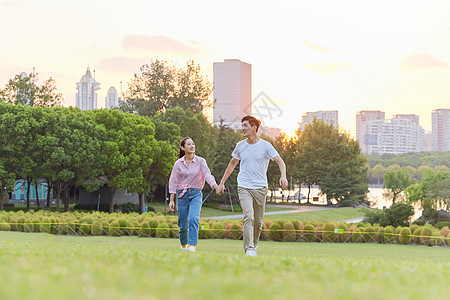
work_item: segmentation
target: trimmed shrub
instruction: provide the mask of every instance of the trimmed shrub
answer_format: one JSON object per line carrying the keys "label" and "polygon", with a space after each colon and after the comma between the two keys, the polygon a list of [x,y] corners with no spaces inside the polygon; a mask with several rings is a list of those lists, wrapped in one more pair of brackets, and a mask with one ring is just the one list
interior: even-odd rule
{"label": "trimmed shrub", "polygon": [[315,242],[317,239],[315,232],[315,229],[313,225],[311,224],[306,224],[303,229],[304,232],[303,237],[304,240],[310,242]]}
{"label": "trimmed shrub", "polygon": [[420,238],[420,242],[421,244],[431,246],[431,243],[430,238],[432,234],[432,229],[428,226],[424,226],[422,229],[421,234],[420,232],[421,237]]}
{"label": "trimmed shrub", "polygon": [[170,236],[170,232],[169,225],[166,223],[168,222],[162,222],[158,224],[156,231],[156,237],[159,238],[169,238]]}
{"label": "trimmed shrub", "polygon": [[210,227],[208,223],[204,222],[200,222],[199,224],[199,228],[198,237],[200,239],[208,239],[210,235],[210,231],[209,229]]}
{"label": "trimmed shrub", "polygon": [[151,233],[150,227],[148,222],[144,221],[142,221],[140,225],[139,236],[142,237],[148,237],[152,234]]}
{"label": "trimmed shrub", "polygon": [[260,236],[260,240],[265,240],[265,241],[269,240],[268,235],[268,229],[265,223],[263,223],[262,228],[261,234]]}
{"label": "trimmed shrub", "polygon": [[[79,232],[80,235],[84,235],[85,236],[89,235],[91,232],[91,225],[86,218],[82,218],[80,221]],[[92,223],[92,218],[91,221]]]}
{"label": "trimmed shrub", "polygon": [[374,237],[375,235],[375,231],[372,226],[369,225],[364,228],[364,232],[363,239],[364,237],[364,242],[369,243],[371,243],[375,241]]}
{"label": "trimmed shrub", "polygon": [[7,225],[10,225],[10,231],[18,231],[16,226],[17,220],[16,218],[12,217],[9,218],[9,224]]}
{"label": "trimmed shrub", "polygon": [[102,226],[102,235],[110,235],[110,223],[107,221],[105,220],[101,222]]}
{"label": "trimmed shrub", "polygon": [[323,235],[323,241],[326,242],[336,242],[337,238],[337,234],[334,232],[337,227],[338,226],[334,223],[328,223],[324,225],[323,230],[322,237]]}
{"label": "trimmed shrub", "polygon": [[384,243],[391,243],[395,240],[394,233],[392,226],[387,226],[384,230],[383,235],[383,239]]}
{"label": "trimmed shrub", "polygon": [[177,224],[178,223],[172,223],[170,226],[171,230],[170,228],[170,237],[173,238],[179,238],[179,228]]}
{"label": "trimmed shrub", "polygon": [[384,228],[380,227],[375,229],[377,229],[377,230],[375,234],[374,238],[376,242],[382,244],[383,242],[383,238]]}
{"label": "trimmed shrub", "polygon": [[113,236],[122,236],[122,230],[120,224],[118,220],[114,220],[110,225],[110,235]]}
{"label": "trimmed shrub", "polygon": [[158,222],[157,220],[153,218],[154,219],[150,219],[148,222],[151,233],[150,235],[153,237],[156,237],[156,229],[158,226]]}
{"label": "trimmed shrub", "polygon": [[50,224],[51,222],[49,218],[45,218],[42,220],[42,224],[40,224],[40,228],[39,230],[40,232],[51,233],[51,224]]}
{"label": "trimmed shrub", "polygon": [[420,244],[420,239],[422,228],[423,227],[418,227],[418,228],[414,230],[413,235],[413,242],[416,244]]}
{"label": "trimmed shrub", "polygon": [[443,227],[440,231],[440,232],[443,237],[448,237],[450,233],[450,230],[448,226]]}
{"label": "trimmed shrub", "polygon": [[228,233],[228,237],[231,239],[233,239],[237,240],[241,238],[242,234],[242,229],[241,224],[237,222],[233,222],[232,224],[231,222]]}
{"label": "trimmed shrub", "polygon": [[343,233],[342,234],[338,234],[337,239],[338,237],[338,242],[345,242],[349,241],[350,235],[352,234],[350,234],[348,225],[344,222],[342,222],[338,224],[338,229],[342,229],[343,231]]}
{"label": "trimmed shrub", "polygon": [[[40,232],[40,229],[42,221],[38,218],[33,218],[32,223],[33,224],[29,224],[30,228],[32,225],[33,229],[33,232]],[[46,231],[44,231],[48,233],[49,231],[50,230]],[[50,222],[51,221],[47,222],[50,223]]]}
{"label": "trimmed shrub", "polygon": [[292,223],[293,224],[296,231],[296,241],[299,241],[301,239],[302,235],[303,224],[299,221],[297,220],[293,220]]}
{"label": "trimmed shrub", "polygon": [[0,231],[9,231],[11,230],[11,226],[7,221],[2,218],[0,218]]}
{"label": "trimmed shrub", "polygon": [[225,226],[223,223],[217,222],[213,224],[212,224],[211,228],[212,228],[211,234],[213,238],[223,239],[225,236]]}
{"label": "trimmed shrub", "polygon": [[355,243],[362,243],[364,239],[363,240],[363,235],[361,230],[362,229],[358,227],[358,228],[353,231],[352,234],[352,242]]}
{"label": "trimmed shrub", "polygon": [[412,234],[413,233],[414,233],[416,229],[420,227],[420,226],[416,224],[412,224],[409,228]]}
{"label": "trimmed shrub", "polygon": [[450,227],[450,222],[446,222],[443,221],[439,222],[438,222],[433,226],[439,229],[441,229],[445,227]]}
{"label": "trimmed shrub", "polygon": [[103,230],[102,229],[102,223],[101,225],[100,221],[94,221],[91,226],[91,234],[94,236],[98,236],[102,235]]}
{"label": "trimmed shrub", "polygon": [[295,228],[293,223],[289,221],[284,224],[282,234],[282,240],[286,242],[291,242],[296,241],[296,235]]}
{"label": "trimmed shrub", "polygon": [[429,241],[430,246],[443,246],[444,244],[444,238],[440,233],[439,231],[434,231],[433,233],[432,231],[430,242]]}
{"label": "trimmed shrub", "polygon": [[130,229],[130,225],[126,219],[122,217],[123,218],[119,218],[118,223],[119,221],[119,226],[122,233],[122,235],[131,235]]}
{"label": "trimmed shrub", "polygon": [[405,245],[410,244],[411,242],[411,233],[410,228],[406,227],[403,227],[400,232],[399,243]]}
{"label": "trimmed shrub", "polygon": [[400,233],[403,227],[401,226],[397,226],[394,231],[395,240],[398,242],[399,242]]}
{"label": "trimmed shrub", "polygon": [[282,229],[281,225],[277,222],[274,222],[269,228],[268,235],[269,239],[273,241],[282,241],[282,233],[281,229]]}

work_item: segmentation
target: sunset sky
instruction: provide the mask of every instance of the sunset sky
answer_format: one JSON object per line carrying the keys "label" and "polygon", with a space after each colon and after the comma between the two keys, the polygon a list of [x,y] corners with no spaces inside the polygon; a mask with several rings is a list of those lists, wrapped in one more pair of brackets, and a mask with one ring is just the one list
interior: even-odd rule
{"label": "sunset sky", "polygon": [[355,113],[360,110],[384,110],[387,117],[401,113],[420,114],[420,123],[427,131],[431,129],[431,110],[439,108],[450,108],[450,1],[363,1],[233,1],[105,1],[98,0],[56,1],[47,0],[29,1],[0,0],[0,88],[4,87],[8,79],[23,71],[30,73],[35,66],[41,81],[53,76],[65,99],[65,105],[75,105],[75,84],[86,71],[87,66],[96,71],[96,78],[101,84],[98,104],[103,105],[108,87],[113,86],[120,90],[120,80],[125,91],[128,82],[143,64],[157,58],[170,59],[182,67],[189,58],[195,60],[212,81],[213,62],[229,59],[238,59],[252,64],[253,80],[253,97],[263,92],[273,99],[282,111],[281,115],[265,121],[266,125],[283,128],[289,135],[295,130],[303,112],[321,110],[339,110],[339,124],[344,129],[355,134]]}

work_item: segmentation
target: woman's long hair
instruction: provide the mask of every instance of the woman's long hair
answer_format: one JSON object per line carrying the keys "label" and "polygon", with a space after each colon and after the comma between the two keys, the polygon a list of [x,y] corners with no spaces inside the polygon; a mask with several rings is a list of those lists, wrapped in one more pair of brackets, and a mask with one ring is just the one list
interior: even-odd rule
{"label": "woman's long hair", "polygon": [[181,149],[183,148],[180,147],[184,147],[185,144],[188,139],[189,139],[193,140],[189,137],[186,137],[182,139],[180,143],[179,156],[179,158],[183,157],[185,155],[185,151]]}

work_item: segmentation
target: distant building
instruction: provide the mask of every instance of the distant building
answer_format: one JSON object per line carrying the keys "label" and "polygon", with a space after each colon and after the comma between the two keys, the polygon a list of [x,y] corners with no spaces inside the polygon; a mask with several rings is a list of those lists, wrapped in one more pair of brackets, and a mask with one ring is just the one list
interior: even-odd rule
{"label": "distant building", "polygon": [[433,151],[450,151],[450,109],[437,109],[432,111],[432,147]]}
{"label": "distant building", "polygon": [[433,141],[433,136],[431,131],[430,131],[425,134],[425,151],[433,151],[433,144],[432,139]]}
{"label": "distant building", "polygon": [[97,95],[96,91],[100,89],[100,85],[92,76],[89,68],[87,68],[86,74],[82,76],[80,80],[76,85],[77,92],[76,95],[76,106],[82,110],[91,110],[97,108]]}
{"label": "distant building", "polygon": [[298,124],[301,131],[303,131],[306,125],[312,123],[314,119],[315,118],[319,120],[323,120],[325,123],[333,125],[335,128],[339,128],[338,115],[338,111],[336,110],[333,110],[329,111],[324,111],[306,112],[306,113],[302,115],[302,122]]}
{"label": "distant building", "polygon": [[367,120],[359,124],[359,141],[362,152],[367,154],[374,153],[385,154],[383,153],[398,154],[412,152],[418,152],[425,151],[425,131],[419,124],[419,117],[415,115],[396,115],[391,119],[381,119]]}
{"label": "distant building", "polygon": [[109,109],[118,107],[119,103],[119,102],[121,99],[118,95],[117,91],[114,87],[110,87],[108,90],[107,95],[105,98],[105,108],[107,108]]}
{"label": "distant building", "polygon": [[361,124],[367,121],[378,120],[384,120],[385,118],[385,112],[379,111],[359,111],[356,115],[356,140],[361,142],[363,138],[361,134]]}
{"label": "distant building", "polygon": [[267,136],[271,139],[275,139],[279,136],[282,134],[280,133],[282,133],[280,128],[277,128],[265,126],[260,126],[258,132],[259,134],[263,134]]}
{"label": "distant building", "polygon": [[252,77],[251,64],[246,63],[236,59],[225,59],[224,62],[215,62],[213,65],[214,87],[214,97],[215,101],[213,112],[213,123],[218,125],[223,118],[224,124],[235,129],[240,129],[240,120],[243,116],[252,114]]}

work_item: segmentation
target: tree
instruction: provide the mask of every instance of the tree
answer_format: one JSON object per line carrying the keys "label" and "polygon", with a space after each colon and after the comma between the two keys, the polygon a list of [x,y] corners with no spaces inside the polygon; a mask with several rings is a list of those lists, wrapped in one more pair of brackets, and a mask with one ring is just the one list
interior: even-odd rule
{"label": "tree", "polygon": [[298,155],[294,158],[300,161],[303,168],[301,172],[303,179],[309,184],[318,184],[321,190],[327,197],[328,204],[334,199],[339,202],[347,199],[357,191],[361,190],[360,184],[365,185],[364,194],[368,191],[367,188],[368,180],[366,162],[365,158],[361,153],[359,145],[355,140],[351,139],[347,133],[339,132],[333,125],[327,124],[321,120],[314,119],[312,123],[307,125],[303,131],[298,141]]}
{"label": "tree", "polygon": [[450,170],[447,166],[443,165],[439,165],[441,166],[436,166],[434,169],[435,172],[449,172]]}
{"label": "tree", "polygon": [[53,107],[61,107],[64,100],[61,93],[57,91],[55,80],[50,77],[40,87],[37,83],[37,75],[24,73],[16,75],[12,80],[11,78],[3,90],[0,90],[0,98],[3,98],[5,102],[15,104],[21,104],[30,106]]}
{"label": "tree", "polygon": [[415,179],[418,181],[420,181],[424,174],[429,170],[430,170],[431,172],[432,168],[426,165],[423,165],[417,168],[419,169],[416,170],[416,174]]}
{"label": "tree", "polygon": [[5,192],[9,191],[13,191],[14,187],[15,178],[15,174],[10,171],[7,167],[5,169],[4,163],[1,159],[0,161],[0,211],[3,211],[3,207],[4,201]]}
{"label": "tree", "polygon": [[371,176],[376,179],[377,179],[377,184],[380,185],[380,180],[384,178],[383,177],[386,172],[386,168],[382,167],[384,166],[380,164],[377,164],[370,170]]}
{"label": "tree", "polygon": [[397,171],[389,171],[384,175],[384,179],[383,188],[390,190],[388,194],[392,197],[393,203],[397,200],[398,195],[405,191],[407,187],[414,183],[413,179],[411,177],[408,172],[404,169],[400,169]]}
{"label": "tree", "polygon": [[407,199],[412,203],[419,203],[423,209],[429,209],[436,210],[440,207],[445,207],[450,208],[450,172],[443,172],[428,170],[421,179],[419,183],[409,186],[406,191],[407,195]]}
{"label": "tree", "polygon": [[131,112],[146,116],[152,116],[159,112],[163,112],[167,109],[173,109],[178,107],[186,110],[190,110],[196,114],[202,113],[203,108],[211,105],[208,99],[212,92],[212,84],[202,73],[199,65],[197,65],[192,61],[187,62],[186,68],[177,68],[170,62],[166,60],[155,60],[150,63],[142,66],[140,75],[135,74],[129,85],[125,95],[125,100],[119,106],[120,110],[127,112]]}

